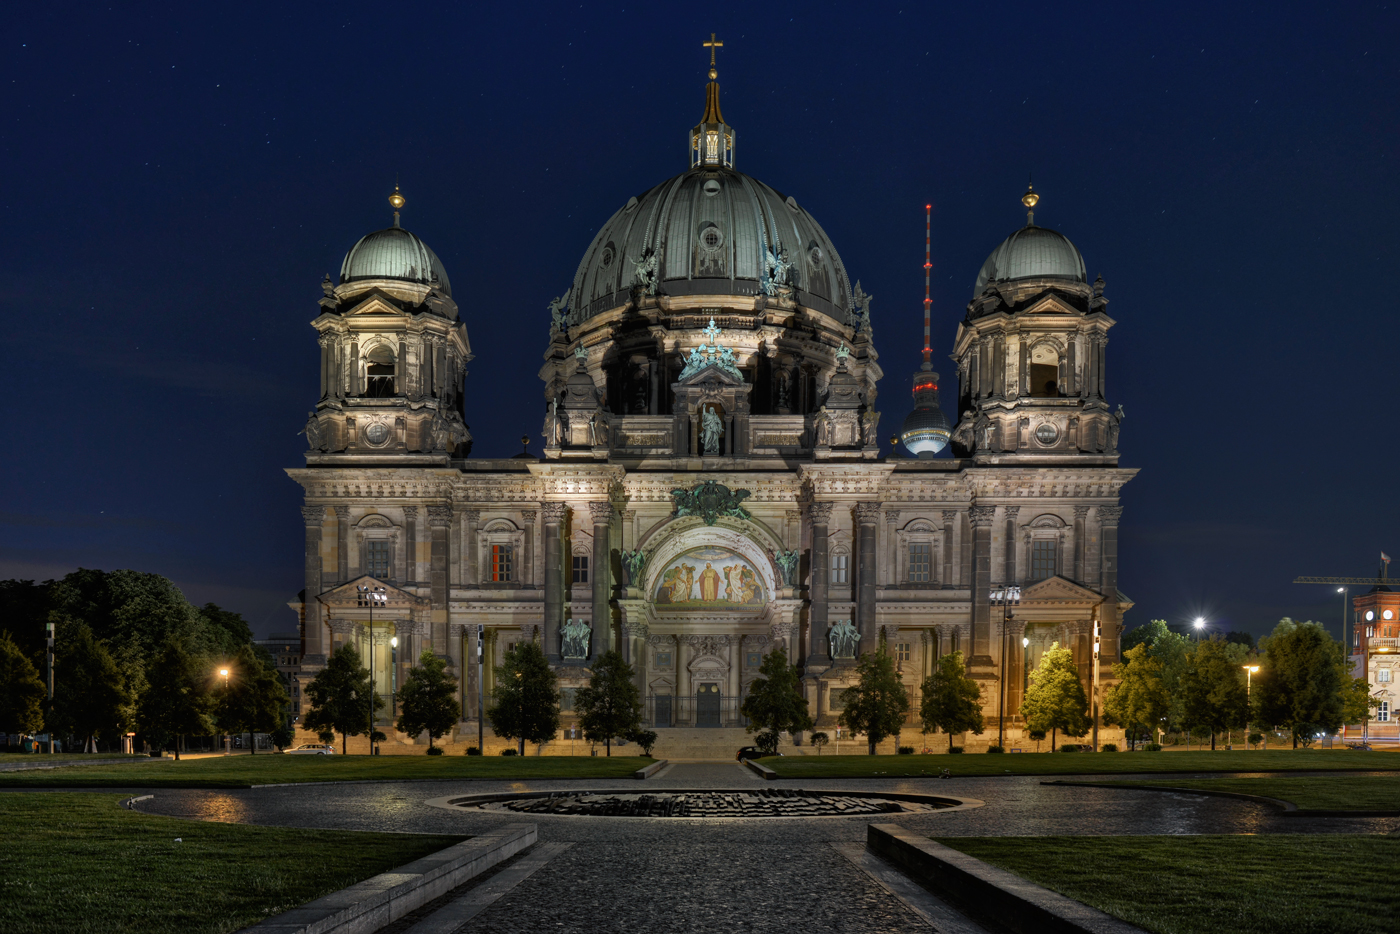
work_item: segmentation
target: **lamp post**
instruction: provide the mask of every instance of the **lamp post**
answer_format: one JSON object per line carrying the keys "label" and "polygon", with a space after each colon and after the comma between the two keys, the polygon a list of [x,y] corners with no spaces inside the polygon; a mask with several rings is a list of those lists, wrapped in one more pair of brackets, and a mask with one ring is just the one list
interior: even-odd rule
{"label": "lamp post", "polygon": [[45,718],[47,754],[53,755],[53,729],[52,725],[54,696],[55,626],[54,622],[46,622],[47,691],[47,705],[45,709]]}
{"label": "lamp post", "polygon": [[368,737],[371,757],[375,754],[374,734],[375,716],[375,702],[377,698],[377,692],[374,680],[374,609],[376,605],[383,605],[387,599],[385,588],[375,585],[359,585],[360,605],[369,607],[369,659],[370,663],[369,722],[369,732]]}
{"label": "lamp post", "polygon": [[477,712],[478,726],[478,754],[484,756],[484,624],[477,624],[478,695],[478,708]]}
{"label": "lamp post", "polygon": [[1198,644],[1206,626],[1206,620],[1202,617],[1196,617],[1193,624],[1196,631]]}
{"label": "lamp post", "polygon": [[391,654],[390,664],[391,710],[391,718],[396,720],[397,714],[396,709],[397,695],[396,697],[397,679],[397,652],[398,640],[395,634],[390,640]]}
{"label": "lamp post", "polygon": [[1337,592],[1342,594],[1342,641],[1345,649],[1348,647],[1350,640],[1348,635],[1347,624],[1348,588],[1344,586],[1337,588]]}
{"label": "lamp post", "polygon": [[1098,751],[1099,704],[1101,631],[1100,608],[1096,604],[1093,615],[1092,652],[1092,732],[1092,749],[1094,753]]}
{"label": "lamp post", "polygon": [[[229,669],[226,667],[219,670],[219,675],[224,679],[223,705],[225,716],[227,716],[227,697],[229,686]],[[224,744],[224,755],[227,756],[230,752],[231,739],[226,729]]]}
{"label": "lamp post", "polygon": [[[1251,710],[1252,674],[1256,673],[1260,670],[1260,666],[1246,665],[1242,666],[1247,673],[1247,711]],[[1246,732],[1246,746],[1249,747],[1249,737],[1248,733],[1249,727],[1247,713]]]}
{"label": "lamp post", "polygon": [[1018,605],[1021,597],[1021,588],[1008,586],[990,591],[990,601],[993,606],[1001,605],[1003,609],[1003,617],[1001,629],[1000,653],[1001,671],[999,681],[998,746],[1004,749],[1005,704],[1007,689],[1006,681],[1008,648],[1007,644],[1009,611],[1011,606]]}

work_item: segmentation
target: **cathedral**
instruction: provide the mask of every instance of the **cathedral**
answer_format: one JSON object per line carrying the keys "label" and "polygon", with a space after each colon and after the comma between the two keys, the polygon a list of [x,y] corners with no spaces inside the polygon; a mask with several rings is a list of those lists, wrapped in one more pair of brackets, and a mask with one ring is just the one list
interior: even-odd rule
{"label": "cathedral", "polygon": [[[1102,277],[1089,283],[1082,255],[1064,235],[1034,224],[1035,191],[1026,192],[1027,222],[992,250],[978,275],[950,356],[956,373],[956,424],[943,415],[926,339],[925,362],[893,404],[907,415],[881,457],[878,432],[881,368],[872,337],[870,301],[821,227],[797,199],[735,169],[737,131],[724,120],[713,59],[700,122],[690,131],[685,171],[626,201],[586,245],[570,290],[540,312],[542,457],[472,458],[466,371],[473,354],[446,270],[430,247],[399,224],[403,195],[392,194],[393,226],[366,235],[346,253],[337,283],[327,277],[314,321],[320,350],[320,396],[306,426],[306,465],[287,472],[304,489],[305,589],[294,605],[302,625],[301,688],[341,643],[356,643],[384,699],[385,752],[409,751],[418,740],[392,731],[393,694],[425,648],[445,658],[460,684],[463,720],[451,740],[475,745],[481,706],[507,649],[521,640],[538,640],[561,676],[565,730],[542,754],[571,754],[571,698],[599,654],[615,648],[632,664],[659,755],[731,755],[744,741],[741,701],[765,654],[780,645],[797,665],[816,728],[837,738],[837,719],[860,654],[884,649],[895,659],[914,703],[904,743],[918,727],[919,685],[943,654],[960,650],[981,686],[988,731],[967,743],[1025,745],[1019,710],[1029,671],[1052,642],[1071,648],[1088,691],[1097,651],[1107,677],[1129,602],[1117,589],[1119,490],[1136,472],[1117,466],[1121,412],[1106,401],[1107,302]],[[488,752],[507,745],[485,728]],[[784,752],[807,752],[800,735]]]}

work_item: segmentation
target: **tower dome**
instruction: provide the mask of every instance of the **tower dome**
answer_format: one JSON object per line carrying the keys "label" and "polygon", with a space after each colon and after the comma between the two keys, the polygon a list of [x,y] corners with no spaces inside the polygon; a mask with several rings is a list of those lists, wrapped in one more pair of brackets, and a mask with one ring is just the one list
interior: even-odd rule
{"label": "tower dome", "polygon": [[1081,283],[1087,282],[1086,268],[1081,254],[1068,238],[1056,231],[1034,225],[1034,208],[1040,198],[1031,186],[1021,200],[1027,206],[1027,225],[1011,234],[989,256],[981,268],[974,289],[974,297],[981,294],[989,282],[1033,278],[1062,278]]}
{"label": "tower dome", "polygon": [[396,187],[395,193],[388,198],[394,209],[394,222],[391,227],[371,233],[361,238],[347,253],[343,261],[340,276],[341,283],[370,279],[392,279],[424,284],[435,284],[445,294],[451,296],[450,280],[438,257],[425,242],[399,225],[399,210],[407,203]]}

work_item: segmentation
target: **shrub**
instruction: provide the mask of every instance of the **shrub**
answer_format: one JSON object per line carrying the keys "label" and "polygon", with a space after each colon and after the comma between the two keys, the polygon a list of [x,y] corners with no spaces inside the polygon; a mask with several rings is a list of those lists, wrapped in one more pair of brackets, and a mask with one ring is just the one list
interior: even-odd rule
{"label": "shrub", "polygon": [[1248,734],[1247,741],[1251,746],[1259,744],[1263,741],[1263,734],[1258,732],[1253,732]]}
{"label": "shrub", "polygon": [[644,755],[649,758],[652,756],[652,750],[659,738],[657,732],[650,730],[639,730],[629,735],[629,738],[640,746]]}
{"label": "shrub", "polygon": [[1101,747],[1101,752],[1118,752],[1118,746],[1114,743],[1104,743]]}
{"label": "shrub", "polygon": [[992,754],[1005,753],[1005,748],[1000,745],[990,745],[987,750],[987,753]]}
{"label": "shrub", "polygon": [[1145,744],[1141,747],[1143,751],[1150,752],[1160,752],[1162,748],[1161,744],[1154,742]]}
{"label": "shrub", "polygon": [[1062,753],[1077,753],[1081,751],[1079,744],[1063,744],[1058,747],[1058,751]]}
{"label": "shrub", "polygon": [[947,751],[951,754],[962,754],[964,751],[964,747],[952,747]]}
{"label": "shrub", "polygon": [[478,756],[482,755],[481,749],[476,746],[469,746],[466,750],[466,756]]}
{"label": "shrub", "polygon": [[517,751],[514,747],[509,747],[502,750],[501,755],[504,756],[513,756],[517,755]]}
{"label": "shrub", "polygon": [[427,751],[427,755],[433,756],[434,755],[439,755],[439,756],[444,754],[443,749],[440,747],[432,746]]}
{"label": "shrub", "polygon": [[911,755],[915,753],[914,747],[910,746],[900,746],[896,748],[899,755]]}

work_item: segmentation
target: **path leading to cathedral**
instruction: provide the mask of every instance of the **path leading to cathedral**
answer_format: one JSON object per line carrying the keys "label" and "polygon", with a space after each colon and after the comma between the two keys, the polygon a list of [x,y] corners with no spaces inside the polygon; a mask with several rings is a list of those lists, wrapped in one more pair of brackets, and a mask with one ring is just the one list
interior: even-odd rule
{"label": "path leading to cathedral", "polygon": [[[868,824],[891,822],[891,815],[847,818],[728,820],[569,817],[541,815],[533,863],[521,858],[492,877],[474,882],[494,898],[471,914],[468,930],[479,932],[717,931],[972,932],[983,930],[910,886],[900,889],[898,875],[885,878],[861,857]],[[1116,790],[1042,785],[1039,777],[1008,776],[952,779],[836,780],[807,783],[817,790],[898,791],[981,799],[986,806],[966,810],[900,815],[893,820],[910,831],[935,836],[1007,836],[1117,834],[1372,833],[1400,828],[1400,819],[1285,821],[1272,810],[1245,801],[1153,793],[1153,807],[1144,808],[1138,794]],[[433,798],[500,791],[544,791],[618,787],[612,782],[397,782],[281,787],[231,791],[160,790],[139,809],[175,816],[282,826],[478,834],[522,819],[511,812],[469,811],[430,806]],[[637,783],[638,790],[727,789],[799,786],[794,782],[763,782],[733,761],[675,762],[652,780]],[[467,922],[419,929],[448,934]]]}

